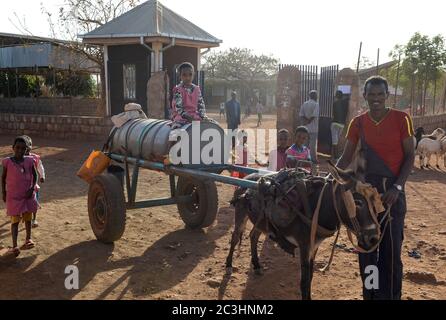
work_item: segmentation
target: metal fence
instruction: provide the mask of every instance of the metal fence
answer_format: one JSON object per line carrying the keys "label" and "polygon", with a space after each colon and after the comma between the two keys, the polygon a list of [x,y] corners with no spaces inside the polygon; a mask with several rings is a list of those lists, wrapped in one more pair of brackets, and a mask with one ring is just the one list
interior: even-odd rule
{"label": "metal fence", "polygon": [[333,105],[335,93],[335,85],[336,77],[339,71],[339,65],[335,65],[321,68],[320,81],[319,103],[320,107],[320,117],[324,117],[331,118],[333,117]]}
{"label": "metal fence", "polygon": [[297,67],[300,72],[301,76],[301,92],[300,99],[301,97],[300,105],[301,105],[306,101],[309,99],[309,92],[312,90],[318,90],[318,66],[310,65],[298,65]]}
{"label": "metal fence", "polygon": [[295,68],[300,71],[300,106],[309,99],[308,95],[311,90],[317,90],[319,95],[320,113],[320,117],[332,117],[332,108],[335,92],[335,83],[336,77],[339,71],[339,66],[335,65],[321,68],[319,74],[319,67],[314,65],[297,65],[281,64],[279,67],[279,71],[285,68],[289,68],[290,67]]}

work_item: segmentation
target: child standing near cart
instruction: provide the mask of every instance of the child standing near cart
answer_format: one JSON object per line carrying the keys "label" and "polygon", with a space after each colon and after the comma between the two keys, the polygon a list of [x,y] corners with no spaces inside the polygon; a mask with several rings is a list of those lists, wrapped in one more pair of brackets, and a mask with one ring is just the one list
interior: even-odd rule
{"label": "child standing near cart", "polygon": [[306,145],[309,139],[309,131],[305,126],[301,126],[296,129],[295,134],[295,143],[286,151],[287,157],[286,163],[288,168],[293,168],[297,166],[302,166],[311,169],[311,164],[300,165],[300,164],[307,163],[311,162],[311,158],[310,149]]}
{"label": "child standing near cart", "polygon": [[[27,141],[27,150],[25,154],[27,156],[29,156],[33,158],[36,164],[36,168],[38,175],[38,180],[40,183],[44,183],[46,178],[45,175],[45,170],[40,156],[36,154],[31,152],[33,148],[33,143],[31,137],[27,136],[23,136]],[[38,203],[38,209],[41,209],[40,200],[40,187],[38,183],[36,185],[36,199]],[[39,225],[36,218],[37,211],[33,212],[32,227],[35,228],[39,226]]]}
{"label": "child standing near cart", "polygon": [[[25,250],[32,249],[35,245],[31,238],[31,228],[32,214],[37,211],[37,200],[35,194],[37,179],[37,173],[34,158],[25,155],[28,145],[25,137],[22,136],[15,138],[13,146],[14,156],[2,160],[3,173],[2,174],[2,197],[4,202],[6,202],[6,212],[11,220],[11,230],[13,247],[7,251],[17,257],[20,253],[20,250]],[[20,222],[24,222],[26,229],[26,240],[23,246],[19,250],[18,245],[18,240],[19,226]]]}
{"label": "child standing near cart", "polygon": [[268,171],[279,171],[284,168],[286,168],[287,155],[287,151],[289,147],[288,141],[290,137],[289,131],[285,129],[281,129],[278,133],[277,140],[277,149],[271,151],[269,155],[268,162]]}

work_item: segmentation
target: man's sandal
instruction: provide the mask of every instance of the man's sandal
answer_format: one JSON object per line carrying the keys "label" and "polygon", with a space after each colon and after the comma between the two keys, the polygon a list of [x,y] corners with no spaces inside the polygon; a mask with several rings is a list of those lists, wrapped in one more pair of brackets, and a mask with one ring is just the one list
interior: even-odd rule
{"label": "man's sandal", "polygon": [[30,239],[31,240],[27,240],[25,244],[19,249],[23,250],[29,250],[35,247],[35,243]]}

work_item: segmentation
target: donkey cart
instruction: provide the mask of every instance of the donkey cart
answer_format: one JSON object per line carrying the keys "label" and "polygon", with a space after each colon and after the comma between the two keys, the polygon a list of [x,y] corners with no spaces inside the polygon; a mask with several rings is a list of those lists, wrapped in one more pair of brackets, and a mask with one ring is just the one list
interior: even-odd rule
{"label": "donkey cart", "polygon": [[[257,188],[257,182],[239,179],[234,177],[222,175],[224,171],[237,172],[248,174],[256,173],[264,175],[267,171],[227,164],[224,160],[224,151],[221,155],[220,160],[210,164],[173,165],[166,161],[166,156],[169,152],[169,135],[172,131],[168,121],[148,119],[131,120],[121,127],[113,129],[104,150],[105,155],[113,162],[104,173],[93,178],[90,183],[88,198],[88,210],[91,227],[97,239],[102,242],[109,243],[119,240],[124,233],[126,221],[126,210],[130,210],[169,205],[176,205],[181,218],[188,228],[196,229],[209,227],[215,221],[218,210],[218,197],[216,182],[247,188]],[[157,199],[143,200],[136,200],[139,174],[141,168],[164,173],[169,176],[170,188],[170,197]],[[224,131],[216,124],[210,122],[200,123],[200,134],[208,129],[216,130],[224,138]],[[193,125],[184,128],[189,135],[193,137]],[[206,145],[200,142],[200,150]]]}

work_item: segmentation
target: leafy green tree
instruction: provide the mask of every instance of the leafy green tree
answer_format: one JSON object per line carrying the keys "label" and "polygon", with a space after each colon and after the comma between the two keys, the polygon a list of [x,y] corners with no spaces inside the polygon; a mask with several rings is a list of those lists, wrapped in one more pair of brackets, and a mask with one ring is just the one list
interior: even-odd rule
{"label": "leafy green tree", "polygon": [[[409,90],[411,105],[424,105],[428,91],[432,97],[433,90],[437,89],[437,97],[440,93],[438,89],[440,84],[442,84],[446,65],[446,48],[445,39],[440,35],[432,37],[418,33],[415,33],[406,45],[396,45],[389,55],[395,60],[401,59],[399,79],[399,85]],[[391,82],[396,83],[396,65],[391,74]]]}
{"label": "leafy green tree", "polygon": [[[36,93],[38,88],[38,84],[36,79],[34,76],[24,75],[19,74],[17,79],[15,73],[9,72],[0,72],[0,95],[3,95],[5,97],[13,97],[11,98],[20,97],[29,97]],[[17,89],[17,84],[18,86],[18,92]]]}
{"label": "leafy green tree", "polygon": [[57,95],[61,94],[65,96],[76,96],[93,97],[95,90],[95,85],[93,80],[90,75],[86,74],[78,74],[73,72],[69,74],[65,72],[56,72],[55,77],[56,83],[54,83],[54,74],[51,72],[45,76],[45,85],[53,87],[53,94]]}
{"label": "leafy green tree", "polygon": [[279,60],[271,56],[265,55],[258,55],[252,52],[252,50],[244,48],[232,48],[228,50],[220,52],[213,52],[207,56],[203,68],[206,73],[208,79],[221,79],[235,83],[236,83],[245,88],[249,92],[250,96],[254,96],[254,90],[258,81],[272,79],[277,73]]}

